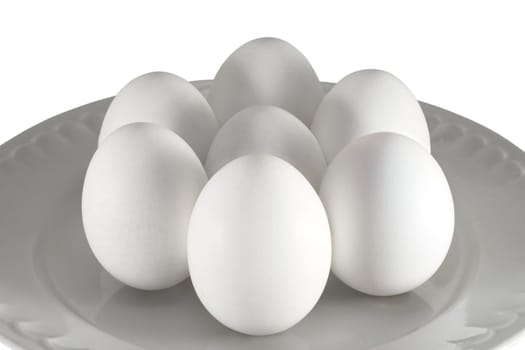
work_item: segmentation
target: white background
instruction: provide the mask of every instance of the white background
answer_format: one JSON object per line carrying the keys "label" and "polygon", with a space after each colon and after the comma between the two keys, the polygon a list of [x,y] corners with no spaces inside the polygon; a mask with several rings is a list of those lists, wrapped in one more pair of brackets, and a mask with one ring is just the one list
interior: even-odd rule
{"label": "white background", "polygon": [[307,56],[322,80],[335,82],[356,69],[377,68],[392,72],[407,84],[419,99],[450,110],[487,126],[509,139],[521,148],[525,148],[525,12],[519,2],[447,1],[426,2],[422,1],[316,1],[207,1],[189,0],[182,2],[38,1],[0,1],[0,144],[38,122],[64,111],[114,94],[133,77],[154,70],[170,71],[189,80],[213,78],[222,61],[235,49],[248,40],[263,36],[275,36],[289,41]]}
{"label": "white background", "polygon": [[307,56],[322,80],[335,82],[353,71],[364,68],[379,68],[392,72],[407,84],[419,99],[443,107],[488,126],[525,149],[524,111],[525,87],[525,12],[519,2],[449,1],[426,2],[422,1],[367,1],[353,2],[264,0],[260,1],[208,1],[188,0],[183,2],[127,1],[117,2],[103,1],[61,1],[0,1],[0,144],[43,119],[83,104],[115,94],[128,81],[138,75],[154,70],[167,70],[190,80],[212,78],[224,59],[237,47],[248,40],[262,36],[277,36],[290,42]]}

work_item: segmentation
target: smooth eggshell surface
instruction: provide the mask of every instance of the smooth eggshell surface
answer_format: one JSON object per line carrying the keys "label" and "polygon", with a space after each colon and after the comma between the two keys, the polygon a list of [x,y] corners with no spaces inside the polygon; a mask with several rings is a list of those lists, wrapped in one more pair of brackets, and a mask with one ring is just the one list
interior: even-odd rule
{"label": "smooth eggshell surface", "polygon": [[326,167],[326,163],[321,149],[318,142],[308,128],[295,117],[288,112],[280,108],[272,106],[252,106],[238,113],[226,122],[218,132],[210,148],[205,167],[209,176],[213,175],[223,166],[232,160],[246,154],[255,153],[266,153],[282,158],[298,169],[310,182],[314,188],[318,189]]}
{"label": "smooth eggshell surface", "polygon": [[212,177],[202,191],[197,201],[191,218],[188,241],[188,256],[191,279],[199,298],[208,311],[218,320],[231,329],[250,335],[267,335],[281,332],[291,327],[307,315],[317,302],[325,286],[329,272],[331,256],[331,241],[328,221],[322,203],[311,185],[295,168],[279,158],[268,155],[248,155],[239,158],[226,165]]}
{"label": "smooth eggshell surface", "polygon": [[209,102],[220,124],[223,124],[236,113],[252,105],[274,105],[287,110],[309,126],[318,105],[324,95],[319,79],[307,59],[294,47],[285,41],[274,38],[260,38],[244,44],[229,56],[218,71],[211,86],[209,94]]}
{"label": "smooth eggshell surface", "polygon": [[133,287],[146,290],[154,290],[169,287],[188,277],[187,256],[186,252],[188,222],[196,199],[207,180],[205,172],[197,156],[185,141],[170,130],[149,123],[133,123],[125,126],[112,133],[97,150],[90,163],[85,178],[82,197],[82,218],[87,239],[96,258],[109,273],[122,282]]}
{"label": "smooth eggshell surface", "polygon": [[339,82],[329,91],[320,104],[312,123],[311,130],[317,138],[323,150],[328,163],[348,144],[363,136],[378,132],[395,132],[413,139],[430,152],[430,137],[425,117],[419,104],[415,97],[407,87],[401,81],[391,74],[380,70],[362,70],[348,75]]}
{"label": "smooth eggshell surface", "polygon": [[218,128],[218,124],[212,110],[207,101],[193,85],[176,75],[164,72],[153,72],[141,76],[128,83],[115,97],[110,105],[103,122],[100,133],[99,140],[99,146],[106,137],[121,126],[136,122],[147,122],[161,125],[175,132],[188,143],[203,162],[206,156],[211,142]]}
{"label": "smooth eggshell surface", "polygon": [[440,167],[427,150],[414,141],[401,135],[390,133],[376,133],[362,138],[344,148],[329,166],[322,183],[320,195],[326,208],[332,230],[333,250],[332,270],[338,278],[351,287],[365,293],[380,296],[395,295],[410,291],[423,283],[433,275],[445,259],[453,237],[454,221],[454,205],[449,185]]}

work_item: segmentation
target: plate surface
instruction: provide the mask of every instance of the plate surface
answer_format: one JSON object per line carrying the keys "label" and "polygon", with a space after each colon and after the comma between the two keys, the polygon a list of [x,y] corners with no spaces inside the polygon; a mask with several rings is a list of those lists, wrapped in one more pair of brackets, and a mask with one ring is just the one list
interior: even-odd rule
{"label": "plate surface", "polygon": [[[354,291],[331,278],[322,299],[308,317],[287,332],[272,337],[248,337],[233,332],[218,324],[201,306],[188,280],[177,286],[160,292],[143,292],[124,286],[101,269],[88,247],[81,224],[80,199],[84,172],[95,149],[99,127],[111,99],[105,99],[56,116],[28,130],[0,147],[0,339],[15,349],[117,349],[128,350],[151,349],[229,349],[285,349],[289,350],[372,349],[495,349],[514,340],[525,327],[525,233],[525,154],[500,136],[483,127],[450,112],[422,103],[431,130],[433,153],[445,171],[453,192],[456,208],[456,228],[454,240],[446,261],[433,278],[417,290],[400,296],[384,298],[370,297]],[[206,96],[209,81],[194,82]]]}

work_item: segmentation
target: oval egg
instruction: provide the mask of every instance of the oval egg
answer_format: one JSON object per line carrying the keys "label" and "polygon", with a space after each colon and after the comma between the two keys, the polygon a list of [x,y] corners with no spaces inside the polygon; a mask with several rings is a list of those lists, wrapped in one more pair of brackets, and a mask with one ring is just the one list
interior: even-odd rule
{"label": "oval egg", "polygon": [[181,137],[169,130],[149,123],[134,123],[122,127],[110,135],[98,149],[91,160],[85,177],[82,198],[82,216],[86,237],[93,253],[102,266],[115,278],[126,284],[139,289],[152,290],[167,288],[188,277],[186,246],[188,224],[195,200],[208,179],[198,158],[190,147]]}
{"label": "oval egg", "polygon": [[310,182],[317,190],[326,167],[324,157],[318,142],[308,128],[289,112],[274,106],[254,106],[243,110],[235,115],[224,124],[217,134],[210,148],[205,166],[207,172],[210,177],[223,166],[232,160],[246,154],[255,153],[267,153],[282,158],[298,169]]}
{"label": "oval egg", "polygon": [[405,293],[419,286],[433,275],[445,259],[452,240],[454,227],[454,203],[447,180],[439,165],[425,148],[409,138],[393,133],[376,133],[362,138],[344,148],[336,157],[328,168],[322,183],[320,194],[328,215],[332,232],[333,248],[332,270],[338,278],[351,287],[367,294],[383,296]]}
{"label": "oval egg", "polygon": [[281,332],[291,327],[307,315],[317,302],[325,286],[330,269],[331,245],[329,225],[322,203],[311,185],[294,167],[279,158],[268,155],[248,155],[239,158],[226,165],[211,178],[200,194],[191,217],[188,240],[188,260],[191,278],[198,297],[209,312],[224,325],[239,332],[252,335],[267,335]]}
{"label": "oval egg", "polygon": [[138,77],[130,82],[115,96],[108,109],[101,128],[99,139],[99,146],[110,133],[124,125],[136,122],[148,122],[163,126],[175,132],[189,144],[203,163],[210,144],[218,128],[218,124],[212,110],[207,101],[194,86],[185,80],[173,74],[164,72],[153,72]]}
{"label": "oval egg", "polygon": [[323,150],[328,163],[348,144],[363,136],[378,132],[395,132],[413,139],[430,152],[430,137],[425,117],[417,100],[407,87],[401,81],[391,74],[380,70],[362,70],[348,75],[335,85],[326,95],[320,104],[317,110],[311,126],[311,130],[318,140]]}
{"label": "oval egg", "polygon": [[243,109],[253,105],[274,105],[287,110],[309,126],[316,109],[324,94],[317,76],[307,59],[294,47],[285,41],[274,38],[260,38],[244,44],[229,56],[219,70],[211,85],[209,95],[209,102],[220,124],[224,123],[235,114]]}

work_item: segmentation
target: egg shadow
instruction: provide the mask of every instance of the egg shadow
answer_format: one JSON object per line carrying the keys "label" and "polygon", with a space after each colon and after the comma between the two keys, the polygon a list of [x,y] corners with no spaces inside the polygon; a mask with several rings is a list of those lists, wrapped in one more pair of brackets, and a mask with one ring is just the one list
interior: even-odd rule
{"label": "egg shadow", "polygon": [[305,342],[290,331],[287,331],[276,335],[266,336],[252,336],[244,335],[232,332],[233,333],[223,336],[215,337],[210,339],[206,348],[206,350],[258,350],[277,350],[281,349],[292,350],[310,350],[311,348]]}
{"label": "egg shadow", "polygon": [[[252,337],[235,332],[223,326],[208,313],[197,298],[190,280],[188,279],[171,288],[159,291],[142,291],[123,285],[119,288],[103,302],[94,317],[95,324],[102,329],[129,343],[148,349],[168,350],[175,346],[186,349],[202,349],[211,350],[234,349],[254,349],[258,350],[275,349],[308,350],[304,342],[290,332],[285,332],[279,335],[263,337]],[[108,275],[101,280],[113,279]],[[106,281],[104,285],[113,284],[114,289],[114,284]]]}
{"label": "egg shadow", "polygon": [[416,291],[389,297],[379,297],[367,295],[350,288],[331,274],[321,299],[309,315],[293,329],[294,333],[310,345],[312,349],[340,349],[352,344],[352,350],[367,349],[384,343],[415,330],[432,318],[433,309]]}
{"label": "egg shadow", "polygon": [[258,350],[277,349],[303,350],[324,349],[339,349],[344,345],[352,344],[352,349],[364,349],[381,344],[417,328],[432,316],[432,308],[419,296],[414,292],[392,297],[372,297],[353,290],[331,275],[321,300],[307,317],[289,330],[278,335],[262,337],[253,337],[240,334],[230,330],[219,323],[207,312],[198,299],[189,279],[172,288],[153,292],[141,291],[122,285],[102,304],[94,317],[96,325],[123,340],[144,348],[162,350],[171,349],[175,346],[190,350],[195,349],[217,350],[230,349],[254,349]]}
{"label": "egg shadow", "polygon": [[189,344],[183,348],[199,349],[204,348],[205,339],[231,332],[221,325],[211,317],[198,300],[189,279],[188,279],[173,287],[158,291],[142,291],[123,285],[101,305],[94,318],[97,326],[126,341],[147,349],[173,349],[174,344]]}

